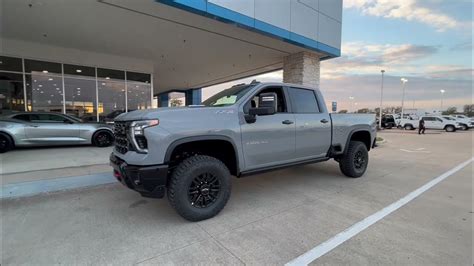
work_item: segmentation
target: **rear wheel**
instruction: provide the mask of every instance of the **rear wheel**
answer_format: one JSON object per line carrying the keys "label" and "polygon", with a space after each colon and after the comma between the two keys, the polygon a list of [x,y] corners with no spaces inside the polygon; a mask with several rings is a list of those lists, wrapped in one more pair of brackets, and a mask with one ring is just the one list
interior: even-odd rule
{"label": "rear wheel", "polygon": [[404,126],[404,129],[407,130],[412,130],[415,128],[410,124],[408,124]]}
{"label": "rear wheel", "polygon": [[356,178],[362,176],[365,172],[367,168],[369,159],[368,152],[366,145],[362,142],[358,141],[351,141],[346,152],[342,157],[339,162],[340,169],[343,174],[349,177]]}
{"label": "rear wheel", "polygon": [[454,132],[455,131],[455,127],[451,125],[449,125],[445,127],[446,132]]}
{"label": "rear wheel", "polygon": [[0,153],[4,153],[12,149],[13,147],[13,142],[11,138],[7,135],[3,134],[0,134]]}
{"label": "rear wheel", "polygon": [[198,221],[207,219],[215,216],[224,208],[230,196],[231,190],[231,183],[229,170],[221,161],[213,157],[202,155],[196,155],[182,161],[176,168],[171,176],[168,188],[168,198],[170,203],[177,212],[185,219],[191,221]]}
{"label": "rear wheel", "polygon": [[98,147],[107,147],[113,144],[114,139],[113,134],[107,131],[100,131],[96,133],[95,133],[93,137],[93,144]]}

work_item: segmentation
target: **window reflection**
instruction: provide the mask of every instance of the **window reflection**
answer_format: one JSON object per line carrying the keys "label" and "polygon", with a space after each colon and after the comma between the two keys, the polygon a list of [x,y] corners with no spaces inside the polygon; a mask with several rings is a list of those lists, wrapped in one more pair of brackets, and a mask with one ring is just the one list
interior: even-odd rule
{"label": "window reflection", "polygon": [[125,83],[124,81],[105,79],[98,79],[98,93],[99,107],[98,105],[99,120],[102,122],[112,122],[114,118],[125,111]]}
{"label": "window reflection", "polygon": [[24,111],[24,97],[23,78],[22,74],[6,73],[0,71],[0,114],[5,114],[10,113],[13,111]]}
{"label": "window reflection", "polygon": [[26,75],[27,87],[27,111],[34,111],[57,112],[63,112],[63,99],[62,80],[61,76],[51,75],[40,73],[34,71]]}
{"label": "window reflection", "polygon": [[145,109],[151,108],[151,88],[150,84],[143,83],[137,82],[127,82],[127,89],[128,93],[127,97],[128,103],[128,111],[140,110]]}
{"label": "window reflection", "polygon": [[97,121],[96,110],[96,84],[95,79],[91,79],[80,77],[65,76],[64,80],[65,86],[66,113],[80,118],[85,121]]}

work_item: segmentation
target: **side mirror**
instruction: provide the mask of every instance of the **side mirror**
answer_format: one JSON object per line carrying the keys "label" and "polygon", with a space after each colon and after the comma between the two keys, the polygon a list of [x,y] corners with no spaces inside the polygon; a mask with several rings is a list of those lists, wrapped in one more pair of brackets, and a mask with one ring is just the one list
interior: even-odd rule
{"label": "side mirror", "polygon": [[248,123],[254,123],[256,120],[256,116],[272,115],[276,113],[277,105],[277,97],[276,93],[271,92],[273,93],[261,93],[259,96],[259,102],[258,107],[259,108],[255,107],[249,109],[249,114],[245,115],[245,118]]}

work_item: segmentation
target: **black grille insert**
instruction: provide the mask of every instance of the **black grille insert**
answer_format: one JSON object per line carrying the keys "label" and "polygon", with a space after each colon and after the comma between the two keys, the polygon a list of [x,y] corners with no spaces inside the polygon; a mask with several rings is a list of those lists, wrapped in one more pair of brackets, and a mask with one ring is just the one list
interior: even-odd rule
{"label": "black grille insert", "polygon": [[116,121],[114,124],[115,144],[115,150],[120,153],[124,154],[128,151],[130,146],[129,143],[128,134],[130,126],[130,122],[122,121]]}

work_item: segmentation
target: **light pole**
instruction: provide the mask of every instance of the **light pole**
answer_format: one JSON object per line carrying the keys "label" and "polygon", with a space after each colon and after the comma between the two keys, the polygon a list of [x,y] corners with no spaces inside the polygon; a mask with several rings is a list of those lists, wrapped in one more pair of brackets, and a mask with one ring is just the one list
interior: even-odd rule
{"label": "light pole", "polygon": [[381,72],[382,76],[381,85],[381,94],[380,99],[379,116],[379,129],[383,128],[382,127],[382,110],[383,94],[384,80],[384,76],[385,70],[382,69]]}
{"label": "light pole", "polygon": [[351,111],[354,112],[354,108],[353,103],[354,98],[355,97],[351,96],[349,98],[351,102]]}
{"label": "light pole", "polygon": [[440,90],[441,94],[441,99],[440,110],[442,113],[443,105],[443,98],[445,91],[446,90],[442,89]]}
{"label": "light pole", "polygon": [[401,78],[402,86],[402,100],[401,113],[400,122],[402,121],[404,113],[404,106],[405,90],[405,84],[408,80],[404,78]]}

